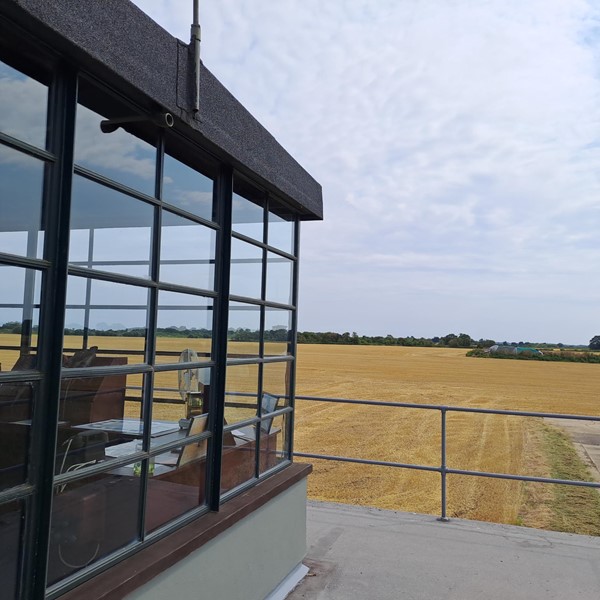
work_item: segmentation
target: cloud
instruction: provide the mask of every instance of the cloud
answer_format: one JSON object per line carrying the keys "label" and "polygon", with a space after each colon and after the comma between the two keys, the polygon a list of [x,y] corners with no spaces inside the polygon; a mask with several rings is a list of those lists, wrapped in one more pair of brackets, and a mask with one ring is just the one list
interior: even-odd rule
{"label": "cloud", "polygon": [[[595,2],[567,0],[413,1],[307,1],[227,0],[202,6],[203,60],[216,75],[324,187],[326,222],[303,225],[302,247],[301,328],[333,327],[375,333],[406,333],[393,327],[394,299],[413,314],[412,323],[427,330],[433,310],[443,332],[443,319],[459,313],[466,321],[458,328],[480,327],[481,335],[528,338],[587,341],[598,323],[583,298],[600,297],[599,256],[594,244],[600,224],[600,151],[599,10]],[[189,2],[136,2],[184,41],[189,34]],[[460,309],[461,294],[465,307],[472,297],[488,297],[487,314]],[[536,311],[524,311],[509,303],[524,291],[535,301]],[[512,319],[495,319],[504,299],[514,312]],[[348,298],[348,293],[363,300],[359,306]],[[448,305],[448,290],[457,300]],[[548,297],[559,290],[560,301]]]}

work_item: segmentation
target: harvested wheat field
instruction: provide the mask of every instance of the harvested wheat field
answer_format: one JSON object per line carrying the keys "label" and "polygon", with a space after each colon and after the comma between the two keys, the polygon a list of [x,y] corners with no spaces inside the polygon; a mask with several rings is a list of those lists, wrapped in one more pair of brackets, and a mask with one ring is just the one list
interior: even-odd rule
{"label": "harvested wheat field", "polygon": [[[298,349],[297,395],[305,395],[475,407],[599,415],[600,365],[466,358],[464,349],[315,345],[301,345]],[[295,451],[440,466],[440,414],[432,411],[297,401]],[[581,459],[565,455],[570,445],[567,438],[565,450],[555,457],[556,440],[549,442],[557,431],[538,419],[461,413],[448,415],[447,459],[448,467],[548,477],[588,478],[587,466],[576,462]],[[448,475],[448,516],[600,534],[600,496],[595,490]],[[384,467],[313,461],[315,469],[309,480],[309,496],[315,499],[434,514],[440,514],[440,474]],[[561,515],[566,504],[580,503],[581,509],[566,522]],[[557,461],[576,465],[560,471]]]}

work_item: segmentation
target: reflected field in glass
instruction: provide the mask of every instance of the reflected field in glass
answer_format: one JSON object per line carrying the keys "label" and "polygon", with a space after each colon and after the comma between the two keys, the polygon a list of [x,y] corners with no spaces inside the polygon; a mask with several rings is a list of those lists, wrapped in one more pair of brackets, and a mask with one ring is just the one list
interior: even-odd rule
{"label": "reflected field in glass", "polygon": [[238,302],[229,302],[228,340],[227,351],[228,357],[235,358],[241,358],[247,356],[258,356],[260,349],[260,306]]}
{"label": "reflected field in glass", "polygon": [[226,377],[225,404],[225,419],[227,424],[231,424],[257,416],[258,375],[259,367],[255,364],[246,364],[244,365],[228,365]]}
{"label": "reflected field in glass", "polygon": [[189,294],[160,291],[158,299],[157,334],[155,363],[178,363],[181,359],[181,353],[187,349],[193,351],[198,357],[192,360],[210,360],[212,347],[213,299]]}
{"label": "reflected field in glass", "polygon": [[[144,353],[146,334],[148,290],[146,288],[73,276],[69,276],[67,291],[67,308],[65,316],[65,352],[74,352],[78,350],[96,348],[95,355],[123,357],[126,361],[112,364],[128,364],[145,362]],[[93,359],[90,363],[81,366],[96,366]],[[75,344],[68,345],[67,338]],[[139,354],[135,351],[139,349],[143,351]]]}

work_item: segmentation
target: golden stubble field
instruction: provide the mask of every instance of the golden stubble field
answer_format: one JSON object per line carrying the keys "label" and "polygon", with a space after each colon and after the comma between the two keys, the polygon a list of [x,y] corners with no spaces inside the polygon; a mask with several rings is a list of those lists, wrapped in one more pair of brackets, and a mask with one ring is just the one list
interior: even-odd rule
{"label": "golden stubble field", "polygon": [[[298,345],[297,395],[380,400],[384,401],[599,415],[600,365],[466,358],[464,349],[315,345]],[[295,451],[440,466],[440,412],[430,411],[296,401]],[[448,414],[447,462],[449,467],[550,477],[548,453],[544,448],[544,424],[538,419],[490,415]],[[432,514],[440,513],[440,477],[438,473],[312,460],[315,469],[309,480],[310,498]],[[551,486],[452,475],[448,477],[448,515],[466,518],[547,527],[552,519],[548,506]],[[142,349],[142,338],[90,338],[90,346]],[[198,352],[208,350],[207,341],[159,337],[159,344],[163,350],[180,351],[196,343]],[[173,420],[183,416],[183,406],[156,403],[153,410],[154,417]],[[285,372],[274,369],[269,375],[270,392],[284,393]],[[177,388],[175,372],[157,374],[156,386]],[[0,350],[0,361],[5,369],[14,363],[19,353]],[[246,367],[231,379],[236,390],[249,376]],[[140,404],[127,402],[126,415],[133,416],[139,412]],[[141,386],[141,375],[128,376],[127,386]],[[18,336],[2,335],[2,344],[18,344]],[[67,337],[65,346],[80,347],[80,339]],[[231,422],[249,415],[228,415]],[[240,344],[239,352],[253,352]],[[140,359],[129,356],[129,365]]]}
{"label": "golden stubble field", "polygon": [[[314,345],[300,345],[298,351],[297,394],[413,403],[599,415],[600,365],[466,358],[464,349]],[[440,412],[297,401],[295,451],[328,454],[436,466],[440,464]],[[448,414],[448,467],[549,477],[551,472],[543,449],[541,420],[489,415]],[[343,464],[312,460],[315,471],[309,479],[309,496],[315,499],[434,514],[440,511],[440,474],[384,467]],[[453,475],[448,477],[448,512],[450,516],[544,527],[552,519],[544,503],[550,493],[549,486]]]}

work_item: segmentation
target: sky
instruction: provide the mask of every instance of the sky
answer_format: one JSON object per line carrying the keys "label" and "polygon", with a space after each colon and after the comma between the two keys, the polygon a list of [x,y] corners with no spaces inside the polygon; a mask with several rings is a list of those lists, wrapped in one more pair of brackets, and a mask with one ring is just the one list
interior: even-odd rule
{"label": "sky", "polygon": [[[323,187],[325,220],[302,224],[299,330],[353,332],[361,334],[428,337],[462,332],[499,341],[538,341],[586,344],[593,335],[600,334],[600,246],[597,242],[600,222],[600,0],[328,0],[217,0],[200,2],[203,63]],[[177,38],[189,41],[192,0],[133,0],[136,4]]]}

